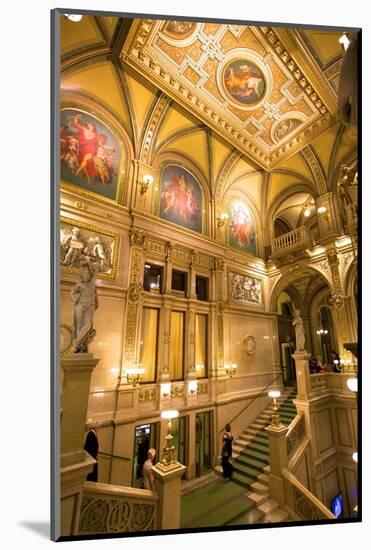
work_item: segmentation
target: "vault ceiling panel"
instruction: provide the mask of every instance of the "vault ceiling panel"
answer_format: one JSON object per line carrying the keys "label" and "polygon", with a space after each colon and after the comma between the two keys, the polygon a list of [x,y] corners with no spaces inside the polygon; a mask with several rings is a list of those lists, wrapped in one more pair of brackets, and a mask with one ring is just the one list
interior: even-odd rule
{"label": "vault ceiling panel", "polygon": [[190,128],[195,127],[195,120],[193,117],[185,115],[176,104],[172,104],[167,113],[162,124],[158,134],[156,146],[161,145],[162,142],[176,132]]}
{"label": "vault ceiling panel", "polygon": [[213,171],[215,176],[217,175],[222,165],[232,150],[232,146],[223,140],[217,135],[213,134],[211,142],[212,144],[212,155]]}
{"label": "vault ceiling panel", "polygon": [[88,66],[82,70],[74,72],[66,77],[62,78],[62,90],[77,91],[85,92],[90,96],[94,96],[99,99],[107,106],[119,115],[125,123],[125,127],[128,131],[131,126],[131,118],[125,103],[120,85],[118,81],[117,76],[111,63],[105,61]]}
{"label": "vault ceiling panel", "polygon": [[103,45],[105,43],[92,17],[83,17],[81,21],[77,24],[69,20],[69,19],[61,15],[61,48],[62,56],[76,50],[81,50],[88,47]]}
{"label": "vault ceiling panel", "polygon": [[236,25],[213,24],[179,21],[159,21],[138,19],[132,27],[121,54],[124,60],[244,153],[257,164],[265,168],[271,168],[294,154],[333,124],[336,107],[335,94],[324,77],[319,66],[312,68],[313,58],[308,65],[307,53],[302,51],[295,36],[282,29]]}
{"label": "vault ceiling panel", "polygon": [[137,124],[138,124],[140,129],[142,129],[145,120],[148,114],[149,109],[156,97],[156,88],[147,84],[145,85],[138,81],[138,78],[125,73],[125,77],[129,87],[130,93],[132,100],[132,104],[135,110]]}

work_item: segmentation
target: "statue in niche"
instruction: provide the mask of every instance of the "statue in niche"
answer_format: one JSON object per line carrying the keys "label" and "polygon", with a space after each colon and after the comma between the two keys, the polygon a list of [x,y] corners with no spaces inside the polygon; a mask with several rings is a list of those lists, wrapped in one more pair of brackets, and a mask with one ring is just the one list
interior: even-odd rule
{"label": "statue in niche", "polygon": [[305,351],[305,332],[304,328],[303,321],[300,315],[300,310],[296,309],[294,311],[294,317],[292,323],[292,324],[295,328],[296,342],[296,351],[300,352]]}
{"label": "statue in niche", "polygon": [[78,227],[73,227],[70,234],[67,235],[63,240],[61,244],[63,249],[67,250],[63,265],[75,265],[78,261],[80,257],[85,246],[79,235],[80,231]]}
{"label": "statue in niche", "polygon": [[93,319],[95,311],[98,306],[98,301],[96,287],[97,266],[87,260],[80,264],[80,282],[77,283],[71,292],[71,298],[74,304],[73,321],[72,327],[73,337],[73,353],[88,353],[88,343],[94,338],[96,332],[93,327]]}

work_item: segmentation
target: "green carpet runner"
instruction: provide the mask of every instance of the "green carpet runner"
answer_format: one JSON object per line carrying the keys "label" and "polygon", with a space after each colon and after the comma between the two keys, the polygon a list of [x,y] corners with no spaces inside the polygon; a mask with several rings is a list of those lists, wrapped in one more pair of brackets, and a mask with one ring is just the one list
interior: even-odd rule
{"label": "green carpet runner", "polygon": [[[270,424],[271,416],[271,407],[267,407],[255,420],[237,439],[235,449],[236,453],[243,446],[234,463],[234,472],[230,482],[219,479],[212,483],[183,496],[181,502],[181,528],[198,528],[224,525],[258,523],[265,515],[257,509],[255,502],[247,497],[247,492],[260,475],[265,473],[263,469],[269,462],[269,450],[268,435],[264,428]],[[278,406],[282,424],[289,425],[296,415],[296,408],[292,401],[296,396],[296,390],[292,390],[289,394],[285,395],[283,402]]]}

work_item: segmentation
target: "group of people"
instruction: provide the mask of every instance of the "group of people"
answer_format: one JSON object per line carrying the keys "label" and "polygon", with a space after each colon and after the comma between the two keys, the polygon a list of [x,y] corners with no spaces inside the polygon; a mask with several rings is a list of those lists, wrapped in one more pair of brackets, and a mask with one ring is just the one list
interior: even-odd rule
{"label": "group of people", "polygon": [[330,353],[328,363],[323,363],[320,357],[312,357],[309,364],[310,372],[311,374],[326,373],[330,372],[335,373],[341,373],[340,356],[336,351],[332,350]]}
{"label": "group of people", "polygon": [[[154,475],[152,471],[156,454],[156,450],[152,448],[149,448],[149,440],[144,428],[142,429],[137,451],[137,458],[136,479],[142,479],[142,488],[149,490],[154,490]],[[96,461],[92,470],[87,477],[87,481],[98,482],[98,461],[99,445],[97,433],[99,429],[99,426],[95,425],[87,433],[84,446],[84,450],[90,454]]]}

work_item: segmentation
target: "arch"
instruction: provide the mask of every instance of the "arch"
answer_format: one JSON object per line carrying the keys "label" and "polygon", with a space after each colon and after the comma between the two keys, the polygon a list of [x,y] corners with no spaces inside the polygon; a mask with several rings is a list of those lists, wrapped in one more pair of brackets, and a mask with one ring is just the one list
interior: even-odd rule
{"label": "arch", "polygon": [[[70,109],[84,112],[103,124],[116,138],[122,147],[121,159],[118,173],[116,197],[112,199],[104,196],[99,200],[113,200],[121,204],[126,204],[132,179],[134,152],[133,144],[125,129],[124,123],[116,113],[110,109],[99,99],[81,92],[75,92],[63,90],[61,96],[61,110],[66,109]],[[91,196],[93,190],[89,189],[86,190],[78,188],[73,190],[82,195]]]}
{"label": "arch", "polygon": [[171,101],[169,97],[162,93],[158,98],[149,115],[143,130],[140,148],[140,160],[146,164],[150,164],[154,153],[154,148],[159,130],[161,126],[162,122],[168,111]]}
{"label": "arch", "polygon": [[282,291],[287,291],[287,287],[296,280],[302,277],[306,274],[321,278],[332,293],[332,284],[321,271],[314,266],[308,266],[310,265],[302,266],[297,265],[287,269],[277,277],[270,289],[270,295],[268,301],[268,310],[273,312],[277,311],[277,298]]}
{"label": "arch", "polygon": [[214,197],[216,201],[220,202],[222,201],[222,197],[224,193],[224,185],[227,179],[227,178],[233,167],[238,161],[242,157],[242,153],[234,149],[230,153],[225,160],[220,168],[216,179]]}
{"label": "arch", "polygon": [[318,195],[322,195],[327,193],[328,189],[327,188],[326,176],[321,162],[313,148],[309,145],[301,151],[302,155],[313,175]]}
{"label": "arch", "polygon": [[275,217],[279,210],[280,205],[288,198],[294,194],[299,193],[307,193],[311,195],[314,199],[318,196],[313,193],[313,187],[307,182],[302,181],[302,182],[289,187],[283,190],[273,201],[270,205],[268,209],[265,217],[266,221],[265,230],[265,243],[270,244],[274,237],[274,226],[273,226]]}

